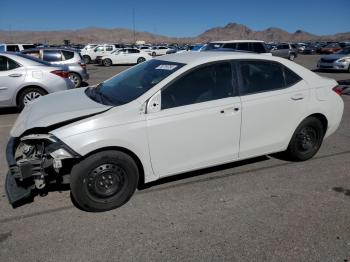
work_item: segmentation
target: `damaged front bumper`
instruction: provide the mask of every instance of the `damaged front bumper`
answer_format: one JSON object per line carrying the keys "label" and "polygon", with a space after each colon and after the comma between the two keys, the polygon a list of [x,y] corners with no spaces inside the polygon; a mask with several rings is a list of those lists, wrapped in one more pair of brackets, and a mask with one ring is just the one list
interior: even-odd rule
{"label": "damaged front bumper", "polygon": [[[6,150],[6,158],[9,166],[9,170],[6,176],[5,188],[6,194],[10,204],[15,207],[22,202],[25,202],[33,197],[33,191],[38,189],[39,190],[43,189],[48,181],[49,170],[56,171],[56,175],[58,174],[60,169],[62,166],[62,159],[75,158],[81,157],[79,155],[59,140],[49,135],[32,135],[21,138],[21,139],[12,137],[9,141]],[[27,142],[33,143],[33,141],[37,141],[42,144],[39,157],[35,152],[35,157],[31,158],[21,158],[16,161],[16,150],[20,142]],[[44,140],[46,144],[44,145]]]}

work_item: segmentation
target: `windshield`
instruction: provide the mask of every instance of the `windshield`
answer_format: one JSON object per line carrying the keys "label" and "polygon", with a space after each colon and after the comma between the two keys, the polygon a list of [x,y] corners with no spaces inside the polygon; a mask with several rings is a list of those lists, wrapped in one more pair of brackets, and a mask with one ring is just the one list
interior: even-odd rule
{"label": "windshield", "polygon": [[200,50],[203,46],[204,45],[195,45],[192,50],[192,51],[196,51]]}
{"label": "windshield", "polygon": [[205,50],[209,50],[221,48],[223,45],[223,43],[210,43],[206,45]]}
{"label": "windshield", "polygon": [[345,48],[335,53],[340,54],[350,54],[350,46],[349,48]]}
{"label": "windshield", "polygon": [[147,62],[142,63],[127,70],[102,83],[95,87],[91,87],[86,90],[86,93],[88,97],[97,102],[102,104],[116,106],[125,104],[130,102],[142,95],[164,79],[172,74],[182,67],[184,64],[166,61],[152,59]]}
{"label": "windshield", "polygon": [[17,55],[24,58],[31,60],[36,62],[47,66],[51,66],[51,64],[33,56],[20,53],[17,53],[19,54],[15,54]]}

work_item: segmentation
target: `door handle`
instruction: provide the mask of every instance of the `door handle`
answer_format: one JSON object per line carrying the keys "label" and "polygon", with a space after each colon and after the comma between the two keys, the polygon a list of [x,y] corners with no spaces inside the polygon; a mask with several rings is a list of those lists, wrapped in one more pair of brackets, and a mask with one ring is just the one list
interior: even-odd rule
{"label": "door handle", "polygon": [[12,77],[20,77],[23,75],[19,73],[14,73],[7,76]]}
{"label": "door handle", "polygon": [[290,98],[295,101],[296,101],[304,99],[304,95],[302,94],[297,94],[295,95],[294,95]]}

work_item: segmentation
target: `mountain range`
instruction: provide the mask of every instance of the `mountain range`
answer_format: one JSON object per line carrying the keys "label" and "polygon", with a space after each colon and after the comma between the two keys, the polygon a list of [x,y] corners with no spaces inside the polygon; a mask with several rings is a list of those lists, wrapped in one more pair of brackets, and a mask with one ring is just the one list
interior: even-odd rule
{"label": "mountain range", "polygon": [[261,31],[256,31],[244,25],[236,23],[230,23],[225,26],[212,28],[197,36],[181,38],[159,35],[147,32],[133,32],[132,30],[120,28],[111,29],[101,28],[87,28],[75,30],[41,31],[11,31],[0,30],[0,42],[35,43],[62,44],[64,39],[68,39],[73,43],[101,43],[105,42],[126,43],[131,43],[135,40],[142,40],[148,43],[187,43],[206,42],[216,40],[234,40],[238,39],[263,40],[267,42],[274,41],[280,42],[283,41],[329,41],[350,41],[350,32],[340,33],[332,35],[316,35],[301,30],[291,33],[279,28],[271,27]]}

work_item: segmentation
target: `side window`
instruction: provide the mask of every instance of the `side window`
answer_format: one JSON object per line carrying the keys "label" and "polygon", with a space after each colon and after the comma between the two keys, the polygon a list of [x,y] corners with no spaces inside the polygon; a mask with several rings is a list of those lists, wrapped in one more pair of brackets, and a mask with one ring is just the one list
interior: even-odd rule
{"label": "side window", "polygon": [[161,94],[162,104],[162,109],[165,109],[182,106],[204,102],[233,96],[234,92],[232,82],[232,73],[231,64],[227,62],[205,66],[195,70],[185,75],[163,90]]}
{"label": "side window", "polygon": [[74,56],[74,52],[64,50],[60,51],[62,52],[65,59],[66,60],[72,59]]}
{"label": "side window", "polygon": [[53,62],[62,61],[62,55],[60,51],[56,50],[44,50],[43,56],[43,60],[49,62]]}
{"label": "side window", "polygon": [[256,93],[284,88],[285,84],[283,66],[279,63],[264,61],[241,61],[239,65],[241,76],[241,82],[242,86],[240,92],[241,90],[241,95]]}
{"label": "side window", "polygon": [[289,45],[283,44],[279,45],[278,44],[277,49],[289,49]]}
{"label": "side window", "polygon": [[113,47],[111,46],[106,46],[106,51],[112,51],[113,49]]}
{"label": "side window", "polygon": [[233,49],[237,49],[237,43],[228,43],[226,44],[225,44],[221,47],[226,48]]}
{"label": "side window", "polygon": [[249,47],[249,43],[238,43],[237,46],[237,50],[250,51]]}
{"label": "side window", "polygon": [[8,70],[7,67],[8,69],[7,64],[7,57],[1,56],[0,57],[0,71],[6,71]]}
{"label": "side window", "polygon": [[6,51],[5,50],[5,46],[4,45],[0,45],[0,52]]}
{"label": "side window", "polygon": [[284,70],[284,74],[285,82],[286,87],[288,87],[293,85],[302,80],[302,78],[298,75],[288,68],[283,66]]}
{"label": "side window", "polygon": [[256,53],[266,53],[266,51],[265,47],[263,43],[251,43],[252,51]]}
{"label": "side window", "polygon": [[18,45],[7,45],[7,51],[14,52],[19,52],[20,51]]}
{"label": "side window", "polygon": [[94,50],[95,52],[99,52],[104,51],[104,47],[102,46],[98,46],[100,47],[96,47]]}
{"label": "side window", "polygon": [[26,45],[22,45],[22,46],[24,50],[29,49],[35,48],[35,45],[31,45],[30,44]]}
{"label": "side window", "polygon": [[18,64],[14,61],[13,60],[3,56],[0,56],[0,71],[5,71],[14,69],[19,67],[19,64]]}

